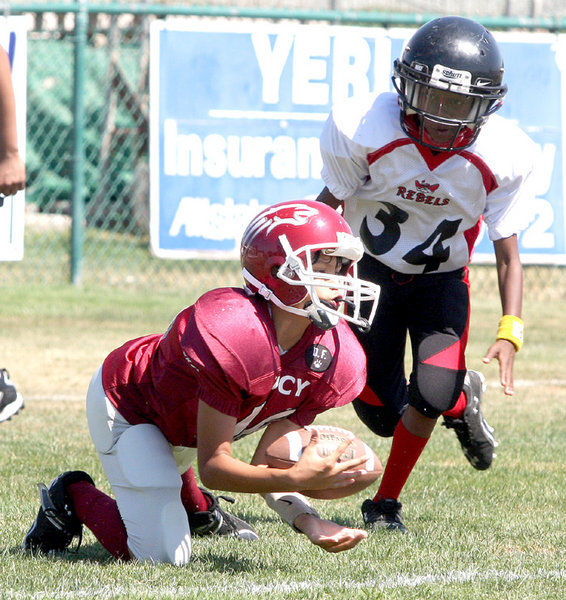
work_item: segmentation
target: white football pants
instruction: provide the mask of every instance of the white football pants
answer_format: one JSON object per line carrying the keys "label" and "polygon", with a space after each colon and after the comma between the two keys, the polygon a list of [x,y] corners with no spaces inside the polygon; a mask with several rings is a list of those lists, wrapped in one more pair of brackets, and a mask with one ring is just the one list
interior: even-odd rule
{"label": "white football pants", "polygon": [[99,368],[91,380],[87,395],[86,407],[89,430],[104,470],[112,488],[128,537],[128,547],[132,556],[139,560],[185,565],[189,561],[191,553],[191,538],[187,514],[180,498],[181,482],[180,474],[188,469],[196,456],[196,449],[171,446],[157,426],[150,424],[131,425],[127,422],[106,397],[102,384],[102,368]]}

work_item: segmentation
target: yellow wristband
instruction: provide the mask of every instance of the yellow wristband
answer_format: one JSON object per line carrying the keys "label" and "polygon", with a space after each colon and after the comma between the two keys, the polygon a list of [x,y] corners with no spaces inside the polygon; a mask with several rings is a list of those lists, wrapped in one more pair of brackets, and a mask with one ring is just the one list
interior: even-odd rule
{"label": "yellow wristband", "polygon": [[524,324],[521,318],[513,315],[503,315],[500,320],[496,339],[504,339],[510,341],[515,347],[517,352],[520,350],[523,344],[523,340]]}

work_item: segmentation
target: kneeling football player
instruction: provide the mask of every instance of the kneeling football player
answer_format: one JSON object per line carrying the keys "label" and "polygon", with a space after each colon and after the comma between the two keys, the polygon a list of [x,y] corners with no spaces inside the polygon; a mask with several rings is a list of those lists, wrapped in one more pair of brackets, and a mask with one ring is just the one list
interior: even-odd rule
{"label": "kneeling football player", "polygon": [[[133,339],[109,354],[92,379],[87,396],[87,417],[91,436],[116,499],[97,489],[88,473],[70,470],[56,477],[48,487],[40,484],[41,508],[24,541],[24,548],[45,553],[66,549],[86,525],[105,548],[117,558],[185,565],[191,556],[191,535],[219,534],[253,541],[259,537],[249,524],[219,507],[218,498],[198,485],[191,466],[196,459],[202,485],[217,490],[263,494],[269,504],[288,523],[330,553],[349,549],[367,536],[366,532],[322,519],[299,491],[347,487],[363,474],[364,457],[337,461],[348,441],[329,456],[321,457],[314,449],[316,434],[297,462],[288,469],[267,467],[261,450],[272,439],[311,424],[319,413],[347,404],[360,394],[366,379],[365,355],[346,321],[366,329],[370,323],[360,316],[360,301],[371,301],[370,320],[375,311],[379,287],[356,278],[356,263],[363,255],[363,245],[340,215],[323,203],[303,200],[276,204],[257,215],[245,231],[240,248],[245,289],[219,288],[206,293],[179,313],[165,333]],[[250,465],[232,456],[233,441],[267,426]]]}

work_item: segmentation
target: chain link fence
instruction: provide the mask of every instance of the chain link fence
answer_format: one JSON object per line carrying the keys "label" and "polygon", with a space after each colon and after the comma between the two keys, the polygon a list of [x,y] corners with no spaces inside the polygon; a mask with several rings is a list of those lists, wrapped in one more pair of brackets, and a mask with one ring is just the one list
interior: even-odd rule
{"label": "chain link fence", "polygon": [[[118,286],[145,289],[189,290],[196,295],[216,285],[240,285],[239,265],[233,261],[165,260],[152,257],[149,248],[148,113],[149,24],[157,15],[135,9],[140,6],[111,4],[98,3],[96,13],[88,12],[84,107],[86,126],[84,134],[85,174],[84,243],[81,250],[81,283],[86,286]],[[25,257],[21,262],[0,262],[0,281],[5,285],[56,285],[68,283],[71,278],[71,213],[73,157],[73,73],[76,12],[64,10],[65,3],[38,8],[38,2],[27,12],[23,2],[18,14],[25,14],[28,25],[27,166]],[[564,270],[559,267],[530,266],[525,268],[526,289],[538,298],[565,300]],[[386,10],[392,2],[334,1],[308,3],[311,10]],[[494,267],[477,266],[471,271],[475,292],[498,294]],[[455,12],[444,8],[453,3],[437,1],[411,3],[411,9]],[[262,7],[292,6],[289,2],[263,1]],[[240,0],[233,5],[255,5],[259,2]],[[469,1],[461,4],[476,7],[481,4]],[[208,6],[222,3],[209,1]],[[500,5],[518,4],[508,1]],[[307,5],[298,1],[292,5]]]}
{"label": "chain link fence", "polygon": [[[306,9],[318,11],[370,11],[391,13],[432,14],[455,14],[482,17],[542,17],[549,18],[566,16],[566,5],[563,0],[415,0],[402,4],[395,0],[204,0],[189,3],[194,7],[219,7],[281,9]],[[98,6],[109,5],[124,5],[124,13],[131,9],[132,3],[127,0],[100,0],[90,3]],[[175,7],[181,4],[178,0],[140,0],[137,5],[157,5]],[[16,4],[23,6],[55,5],[51,0],[22,0]],[[11,1],[0,1],[0,10],[9,14]],[[57,5],[74,4],[77,0],[61,0]]]}
{"label": "chain link fence", "polygon": [[[457,14],[465,16],[475,17],[562,17],[566,16],[566,5],[563,0],[413,0],[403,5],[394,0],[233,0],[229,2],[225,0],[210,0],[206,2],[195,2],[196,5],[203,4],[214,6],[258,7],[284,9],[307,9],[341,11],[357,11],[400,12],[424,14]],[[173,4],[173,2],[164,2],[164,4]]]}

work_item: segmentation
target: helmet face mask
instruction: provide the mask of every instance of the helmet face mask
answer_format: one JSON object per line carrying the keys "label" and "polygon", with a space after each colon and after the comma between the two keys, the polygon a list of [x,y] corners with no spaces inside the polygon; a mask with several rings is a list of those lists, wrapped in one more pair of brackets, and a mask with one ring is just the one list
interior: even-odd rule
{"label": "helmet face mask", "polygon": [[[369,312],[369,321],[373,320],[379,295],[379,286],[357,279],[356,263],[363,256],[363,246],[359,238],[354,237],[346,221],[331,207],[315,201],[302,200],[280,203],[263,211],[250,223],[242,239],[241,252],[242,273],[251,293],[258,293],[277,306],[288,312],[307,317],[322,329],[331,329],[341,317],[360,327],[368,327],[368,320],[360,315],[361,302],[369,300],[373,303]],[[317,257],[337,257],[335,273],[317,270]],[[338,302],[330,303],[320,298],[316,288],[328,288],[339,291]],[[351,309],[350,314],[341,311],[340,302],[346,303]]]}
{"label": "helmet face mask", "polygon": [[421,144],[438,151],[460,150],[469,146],[474,142],[488,116],[500,108],[507,89],[502,82],[503,72],[503,60],[495,39],[483,26],[469,19],[458,17],[441,17],[426,24],[415,33],[404,49],[401,59],[397,59],[394,64],[393,83],[398,94],[401,107],[401,126],[407,135]]}
{"label": "helmet face mask", "polygon": [[[277,276],[283,281],[292,286],[300,286],[305,288],[307,293],[309,299],[301,309],[293,305],[293,312],[306,316],[322,329],[330,329],[338,323],[339,318],[343,318],[364,329],[369,326],[377,308],[378,286],[359,280],[357,276],[357,262],[343,255],[351,251],[358,253],[358,243],[354,244],[353,248],[348,249],[348,245],[353,241],[362,243],[354,236],[343,245],[321,248],[317,245],[306,246],[294,252],[283,235],[281,242],[287,253],[287,260],[279,269]],[[318,287],[341,291],[340,301],[348,305],[353,314],[349,315],[344,313],[339,305],[335,307],[319,297]],[[336,274],[316,271],[316,258],[319,253],[329,256],[336,256],[341,267]],[[362,318],[360,313],[362,301],[374,301],[369,319]]]}

